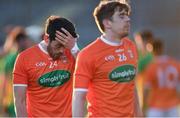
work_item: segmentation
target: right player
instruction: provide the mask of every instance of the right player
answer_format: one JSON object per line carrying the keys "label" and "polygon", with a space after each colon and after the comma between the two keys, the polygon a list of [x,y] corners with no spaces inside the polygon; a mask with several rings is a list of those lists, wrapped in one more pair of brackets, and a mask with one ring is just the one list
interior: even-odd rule
{"label": "right player", "polygon": [[78,54],[76,66],[74,76],[75,81],[74,85],[73,108],[73,117],[83,117],[85,114],[84,104],[87,99],[88,102],[88,117],[127,117],[142,116],[139,106],[136,89],[134,81],[134,78],[136,74],[137,62],[137,54],[136,47],[132,41],[127,38],[129,32],[130,24],[130,20],[129,16],[130,8],[126,3],[122,3],[118,1],[108,1],[106,2],[101,2],[96,8],[94,12],[94,17],[99,28],[102,33],[102,36],[98,37],[95,41],[85,48]]}

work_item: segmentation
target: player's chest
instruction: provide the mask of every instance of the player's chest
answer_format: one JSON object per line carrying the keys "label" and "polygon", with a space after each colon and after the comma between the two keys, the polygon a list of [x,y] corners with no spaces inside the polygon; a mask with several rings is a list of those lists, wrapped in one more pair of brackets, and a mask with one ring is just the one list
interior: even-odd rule
{"label": "player's chest", "polygon": [[35,72],[39,72],[43,71],[46,72],[58,69],[64,69],[69,67],[67,66],[69,66],[73,63],[68,61],[68,60],[59,61],[61,60],[56,61],[50,60],[44,60],[38,59],[40,60],[36,60],[29,64],[29,66],[32,68],[29,68],[30,70]]}
{"label": "player's chest", "polygon": [[136,51],[135,51],[130,48],[126,49],[122,48],[116,48],[112,49],[108,49],[108,51],[105,51],[97,52],[97,55],[95,59],[96,65],[95,65],[98,69],[102,70],[100,69],[104,70],[108,69],[108,70],[117,66],[128,65],[135,65],[136,67],[137,63],[137,55]]}
{"label": "player's chest", "polygon": [[102,53],[102,55],[97,58],[96,61],[97,64],[95,66],[96,69],[95,76],[99,78],[107,79],[107,78],[113,81],[130,81],[135,78],[134,77],[136,73],[137,69],[136,70],[137,64],[137,55],[136,57],[137,53],[130,49],[124,49],[119,48],[115,49],[110,50],[112,51]]}
{"label": "player's chest", "polygon": [[29,81],[33,83],[38,83],[43,86],[58,86],[69,80],[72,75],[72,73],[74,69],[74,63],[69,61],[58,61],[40,60],[36,60],[29,64],[28,75]]}

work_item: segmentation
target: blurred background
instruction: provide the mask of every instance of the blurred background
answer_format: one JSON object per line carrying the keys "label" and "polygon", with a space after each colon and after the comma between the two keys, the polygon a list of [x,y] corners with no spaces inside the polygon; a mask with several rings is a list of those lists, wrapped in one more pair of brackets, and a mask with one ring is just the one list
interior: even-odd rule
{"label": "blurred background", "polygon": [[[26,30],[31,39],[32,39],[36,42],[40,42],[43,31],[45,21],[48,16],[53,15],[58,15],[63,16],[71,20],[75,24],[77,31],[80,36],[78,40],[78,45],[82,48],[97,38],[100,34],[99,30],[98,30],[96,25],[92,14],[95,7],[101,0],[1,0],[0,3],[0,46],[3,47],[7,36],[11,29],[16,26],[20,26],[25,27]],[[148,30],[152,32],[155,37],[161,38],[165,46],[165,53],[179,60],[180,56],[179,52],[180,50],[180,16],[179,12],[180,10],[180,0],[129,0],[132,9],[131,20],[131,28],[130,37],[133,41],[135,32],[140,32],[144,30]],[[0,91],[2,90],[4,85],[3,84],[3,75],[0,78]],[[3,72],[4,65],[3,60],[0,66],[0,72],[4,73]],[[3,99],[3,94],[0,93],[0,99]],[[7,114],[1,114],[0,116],[10,116]],[[0,110],[2,110],[1,107],[2,102],[0,105]]]}
{"label": "blurred background", "polygon": [[[69,18],[73,21],[77,28],[77,30],[80,36],[78,43],[83,47],[96,38],[100,34],[97,28],[92,15],[94,8],[99,2],[101,0],[50,0],[52,1],[46,0],[15,0],[17,1],[11,0],[1,0],[0,3],[0,44],[2,45],[5,40],[6,34],[5,29],[6,31],[8,27],[16,25],[21,25],[27,27],[32,25],[36,25],[42,27],[43,27],[45,20],[48,16],[52,14],[59,15]],[[178,54],[178,50],[180,50],[180,18],[178,11],[180,11],[180,0],[131,0],[132,13],[131,18],[131,32],[130,36],[132,37],[134,32],[140,31],[146,29],[152,30],[152,31],[157,37],[161,37],[164,41],[166,46],[165,52],[180,59],[180,55]]]}

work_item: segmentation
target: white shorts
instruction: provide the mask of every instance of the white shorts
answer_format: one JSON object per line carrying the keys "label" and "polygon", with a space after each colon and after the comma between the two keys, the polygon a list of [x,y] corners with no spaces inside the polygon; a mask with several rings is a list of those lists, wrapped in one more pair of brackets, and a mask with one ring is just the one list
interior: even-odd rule
{"label": "white shorts", "polygon": [[148,109],[146,115],[148,117],[178,117],[179,116],[178,112],[178,108],[176,107],[171,107],[173,108],[165,109],[151,108]]}

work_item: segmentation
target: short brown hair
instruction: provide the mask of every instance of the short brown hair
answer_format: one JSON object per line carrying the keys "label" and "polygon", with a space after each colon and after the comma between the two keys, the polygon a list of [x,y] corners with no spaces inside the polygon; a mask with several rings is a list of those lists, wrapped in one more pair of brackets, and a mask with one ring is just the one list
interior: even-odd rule
{"label": "short brown hair", "polygon": [[148,29],[141,31],[140,34],[142,38],[142,40],[146,43],[151,43],[152,44],[154,37],[154,36],[151,30],[146,30]]}
{"label": "short brown hair", "polygon": [[152,45],[153,43],[153,53],[156,55],[161,55],[163,52],[164,47],[163,42],[161,39],[157,38],[153,41]]}
{"label": "short brown hair", "polygon": [[101,32],[104,32],[104,28],[103,21],[105,19],[111,19],[116,9],[119,8],[120,12],[121,11],[125,9],[129,15],[130,13],[130,5],[129,7],[128,3],[122,3],[118,1],[101,1],[100,3],[95,9],[93,13],[93,15],[95,19],[96,23],[98,27]]}

